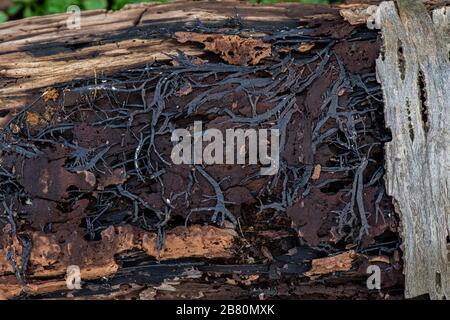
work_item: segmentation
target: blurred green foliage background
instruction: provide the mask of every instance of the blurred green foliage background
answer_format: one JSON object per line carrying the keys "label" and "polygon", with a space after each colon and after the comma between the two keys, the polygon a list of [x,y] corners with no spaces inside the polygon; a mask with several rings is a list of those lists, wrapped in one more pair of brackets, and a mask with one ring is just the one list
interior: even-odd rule
{"label": "blurred green foliage background", "polygon": [[[172,0],[89,0],[0,0],[0,22],[4,22],[13,19],[42,15],[65,12],[70,5],[77,5],[83,10],[104,9],[117,10],[121,9],[124,5],[131,3],[150,2],[169,2]],[[325,4],[331,2],[328,0],[250,0],[254,3],[258,3],[267,4],[279,2],[291,2],[308,3]]]}

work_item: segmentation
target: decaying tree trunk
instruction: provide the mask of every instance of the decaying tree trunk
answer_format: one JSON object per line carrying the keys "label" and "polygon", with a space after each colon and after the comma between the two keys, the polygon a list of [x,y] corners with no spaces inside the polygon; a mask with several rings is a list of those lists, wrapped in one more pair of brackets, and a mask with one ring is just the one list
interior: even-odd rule
{"label": "decaying tree trunk", "polygon": [[[81,30],[66,29],[67,14],[39,17],[0,25],[0,297],[5,298],[129,298],[152,299],[181,298],[371,298],[386,299],[403,297],[402,261],[397,216],[383,186],[384,157],[387,161],[387,191],[396,199],[403,221],[403,235],[421,243],[416,233],[406,233],[409,214],[424,209],[427,217],[440,208],[431,203],[431,192],[419,207],[405,207],[411,191],[398,195],[391,179],[397,179],[395,147],[399,142],[392,119],[397,117],[387,109],[386,121],[393,134],[393,142],[384,125],[383,96],[374,71],[381,44],[379,32],[366,29],[367,5],[348,7],[283,4],[265,6],[223,1],[132,6],[119,12],[90,11],[81,13]],[[188,128],[201,119],[206,128],[276,128],[280,130],[280,169],[275,176],[260,176],[260,165],[172,165],[170,133],[176,128]],[[391,60],[389,29],[383,28],[385,48],[377,69],[384,88],[386,106],[396,106],[386,81],[395,81],[386,62]],[[420,165],[428,163],[430,189],[441,186],[434,176],[448,174],[424,152],[431,144],[427,142]],[[64,278],[69,265],[80,266],[83,290],[68,291]],[[408,283],[406,297],[427,293],[438,298],[445,289],[446,268],[439,267],[442,291],[415,289]],[[381,269],[381,289],[367,284],[367,266],[376,265]],[[413,72],[418,80],[417,61],[422,52],[406,63],[405,75]],[[390,3],[379,10],[382,21],[401,23],[390,16]],[[446,71],[432,65],[420,67],[426,82],[428,66],[445,77]],[[443,93],[436,96],[436,108],[447,108]],[[449,150],[435,141],[443,162]],[[442,258],[443,248],[439,252],[430,250],[430,259]],[[444,16],[436,15],[436,29],[442,28]],[[407,238],[405,263],[412,261]],[[414,49],[403,44],[404,59]],[[410,108],[418,108],[418,100],[410,99]],[[445,192],[434,194],[445,204]],[[418,134],[416,144],[426,139]],[[399,168],[412,169],[402,162]],[[421,189],[411,180],[411,187]],[[424,281],[420,288],[430,288]],[[429,280],[429,273],[420,279]]]}
{"label": "decaying tree trunk", "polygon": [[[27,99],[33,99],[31,95],[35,89],[43,90],[47,87],[77,79],[88,77],[94,77],[96,73],[108,73],[155,61],[167,60],[179,50],[189,55],[198,55],[203,53],[200,47],[191,43],[180,43],[168,35],[173,31],[194,28],[199,20],[205,23],[223,22],[238,13],[241,18],[252,23],[264,32],[276,28],[298,26],[300,19],[308,19],[322,15],[331,19],[338,19],[340,9],[307,5],[279,4],[275,6],[254,5],[221,0],[220,4],[201,2],[195,4],[180,2],[168,4],[150,4],[134,5],[117,12],[107,12],[103,10],[85,11],[81,12],[81,29],[67,29],[68,14],[61,14],[10,22],[0,25],[0,75],[2,83],[0,90],[0,109],[22,106]],[[274,22],[268,26],[267,21]]]}

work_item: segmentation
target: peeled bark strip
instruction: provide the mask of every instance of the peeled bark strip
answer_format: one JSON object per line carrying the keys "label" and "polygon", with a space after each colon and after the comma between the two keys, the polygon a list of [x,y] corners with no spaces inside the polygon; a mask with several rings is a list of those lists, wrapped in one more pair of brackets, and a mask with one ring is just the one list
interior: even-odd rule
{"label": "peeled bark strip", "polygon": [[410,298],[428,293],[432,299],[450,298],[450,271],[447,246],[450,227],[450,104],[447,93],[450,86],[450,69],[447,47],[444,30],[448,30],[448,8],[435,10],[433,15],[434,23],[420,1],[398,0],[398,13],[393,2],[385,2],[380,4],[377,14],[380,21],[384,42],[384,52],[377,61],[377,74],[383,87],[386,125],[392,130],[393,141],[386,144],[386,174],[385,178],[387,193],[393,197],[401,218],[404,249],[405,297]]}
{"label": "peeled bark strip", "polygon": [[311,270],[304,274],[310,277],[314,277],[335,272],[349,271],[352,267],[353,262],[357,256],[355,250],[352,250],[333,256],[322,258],[312,260],[312,266]]}

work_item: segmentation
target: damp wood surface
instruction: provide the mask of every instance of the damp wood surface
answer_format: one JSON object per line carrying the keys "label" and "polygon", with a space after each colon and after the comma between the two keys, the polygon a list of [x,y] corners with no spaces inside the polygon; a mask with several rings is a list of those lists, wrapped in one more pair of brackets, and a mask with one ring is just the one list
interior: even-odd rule
{"label": "damp wood surface", "polygon": [[[8,98],[18,98],[22,106],[3,110],[1,137],[0,293],[2,298],[200,298],[356,298],[401,299],[403,290],[402,264],[395,212],[383,188],[383,144],[391,138],[383,125],[382,90],[375,77],[375,63],[380,47],[379,33],[345,21],[337,8],[288,4],[257,7],[224,3],[219,4],[199,3],[194,9],[183,3],[134,8],[117,13],[85,13],[109,17],[144,10],[137,23],[81,35],[79,39],[57,37],[21,26],[42,19],[63,19],[64,15],[13,22],[3,32],[13,34],[8,51],[14,52],[12,43],[20,44],[23,59],[39,60],[36,66],[59,64],[66,67],[86,63],[77,73],[70,69],[41,69],[29,78],[11,73],[15,83],[4,86]],[[206,128],[278,128],[280,132],[280,170],[273,176],[260,176],[260,165],[172,165],[170,133],[175,128],[191,129],[195,120],[202,120]],[[64,279],[68,265],[79,265],[84,288],[80,291],[67,291]],[[382,272],[383,291],[369,290],[366,283],[368,264],[377,264]],[[98,61],[111,50],[93,57],[83,51],[105,45],[119,52],[105,66]],[[146,47],[120,51],[121,41],[137,38],[152,42]],[[128,61],[124,57],[141,52],[149,59]],[[8,90],[20,90],[18,97]],[[31,96],[21,101],[21,93]],[[152,50],[162,58],[151,57]],[[268,27],[265,19],[273,17]]]}
{"label": "damp wood surface", "polygon": [[[258,5],[234,1],[196,1],[195,6],[188,2],[179,1],[175,3],[163,4],[152,3],[133,5],[129,5],[117,12],[102,10],[82,11],[81,16],[81,29],[71,29],[67,27],[68,14],[57,14],[41,17],[34,17],[0,24],[0,109],[9,109],[23,106],[48,87],[73,80],[94,76],[98,73],[109,73],[135,65],[168,59],[168,54],[174,54],[178,50],[194,55],[202,55],[201,47],[188,43],[177,42],[172,35],[177,31],[184,31],[195,25],[197,21],[222,21],[237,13],[249,23],[262,28],[260,34],[245,35],[259,37],[269,31],[281,26],[294,26],[301,20],[305,21],[320,17],[330,20],[338,19],[341,11],[351,12],[378,2],[348,1],[349,6],[325,6],[285,3],[266,5]],[[442,5],[441,1],[427,1],[427,5],[431,8]],[[365,20],[359,16],[360,22]]]}
{"label": "damp wood surface", "polygon": [[402,246],[404,252],[405,296],[409,298],[427,294],[433,299],[450,299],[449,239],[450,223],[450,133],[448,124],[450,119],[450,103],[448,91],[450,84],[450,70],[448,46],[449,27],[449,7],[435,10],[430,16],[422,4],[414,1],[397,1],[398,12],[393,2],[387,2],[380,5],[379,13],[383,39],[384,52],[377,61],[377,73],[383,88],[385,104],[386,125],[392,132],[393,140],[386,144],[386,190],[393,198],[401,219],[401,233],[404,242]]}
{"label": "damp wood surface", "polygon": [[188,2],[179,2],[167,4],[146,4],[131,6],[118,12],[107,12],[103,10],[81,12],[81,29],[68,29],[66,24],[69,14],[59,14],[3,23],[0,27],[0,109],[19,106],[29,99],[34,89],[41,90],[51,86],[78,78],[91,77],[96,73],[106,73],[157,60],[167,60],[169,55],[181,50],[187,54],[198,55],[202,53],[201,47],[192,43],[179,43],[170,35],[175,31],[184,31],[195,26],[196,21],[210,22],[226,20],[237,13],[250,24],[259,25],[262,32],[276,28],[282,25],[295,25],[303,16],[306,20],[313,15],[324,15],[332,19],[339,15],[339,10],[335,8],[310,5],[281,4],[268,6],[231,1],[211,2],[204,1],[193,4]]}
{"label": "damp wood surface", "polygon": [[[238,298],[403,299],[404,284],[397,216],[383,185],[385,145],[392,138],[384,125],[382,88],[376,80],[375,65],[382,44],[379,32],[345,21],[338,7],[285,4],[257,7],[244,3],[178,3],[136,6],[114,13],[82,12],[82,31],[65,30],[66,15],[33,18],[0,25],[1,119],[0,166],[0,297],[12,299],[41,298],[113,299],[126,298],[151,299],[195,298],[210,299]],[[203,120],[205,128],[278,128],[280,132],[280,170],[275,176],[260,176],[260,165],[170,165],[171,131],[175,128],[191,129],[195,120]],[[77,291],[66,290],[64,278],[68,264],[80,266],[84,289]],[[366,283],[369,264],[381,267],[382,290],[369,290]]]}

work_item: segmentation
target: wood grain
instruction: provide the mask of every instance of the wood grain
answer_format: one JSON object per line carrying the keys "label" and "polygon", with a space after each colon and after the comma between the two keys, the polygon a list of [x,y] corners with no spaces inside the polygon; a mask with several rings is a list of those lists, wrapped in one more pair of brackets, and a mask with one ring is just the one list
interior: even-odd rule
{"label": "wood grain", "polygon": [[[448,9],[436,9],[432,19],[422,5],[415,6],[399,0],[399,15],[393,2],[382,3],[379,8],[384,39],[384,51],[377,64],[377,73],[383,87],[386,108],[385,115],[387,126],[392,130],[393,140],[386,145],[386,185],[388,193],[393,196],[403,224],[404,251],[407,298],[429,293],[432,298],[450,298],[450,270],[447,255],[447,239],[450,228],[450,131],[448,127],[450,116],[447,90],[450,86],[448,55]],[[0,24],[0,109],[10,109],[24,106],[49,87],[84,78],[94,78],[96,74],[106,74],[159,60],[167,59],[179,49],[189,55],[201,55],[205,52],[202,44],[178,43],[174,36],[175,32],[187,30],[199,20],[207,24],[227,21],[238,14],[249,25],[257,25],[261,28],[297,27],[300,21],[315,15],[328,15],[330,19],[341,19],[338,7],[325,7],[291,4],[282,4],[256,7],[250,4],[224,1],[219,5],[215,2],[152,4],[130,6],[119,12],[89,11],[82,13],[81,30],[71,30],[66,27],[67,14],[38,17]]]}
{"label": "wood grain", "polygon": [[221,1],[217,3],[213,1],[187,2],[182,1],[168,4],[144,4],[129,6],[120,11],[110,12],[103,10],[85,11],[81,13],[81,29],[68,29],[66,24],[69,14],[58,14],[41,17],[36,17],[0,24],[0,109],[9,109],[22,106],[32,101],[34,95],[48,87],[82,78],[92,78],[101,73],[109,73],[158,60],[168,60],[168,54],[175,54],[178,49],[189,55],[199,55],[203,53],[202,46],[189,43],[178,43],[173,35],[174,31],[187,31],[191,25],[200,21],[205,24],[225,21],[237,15],[243,19],[244,23],[262,26],[268,30],[281,25],[288,26],[297,26],[301,18],[305,19],[313,15],[327,14],[339,18],[339,9],[335,7],[297,4],[282,4],[267,6],[261,5],[257,6],[243,2],[229,1]]}

